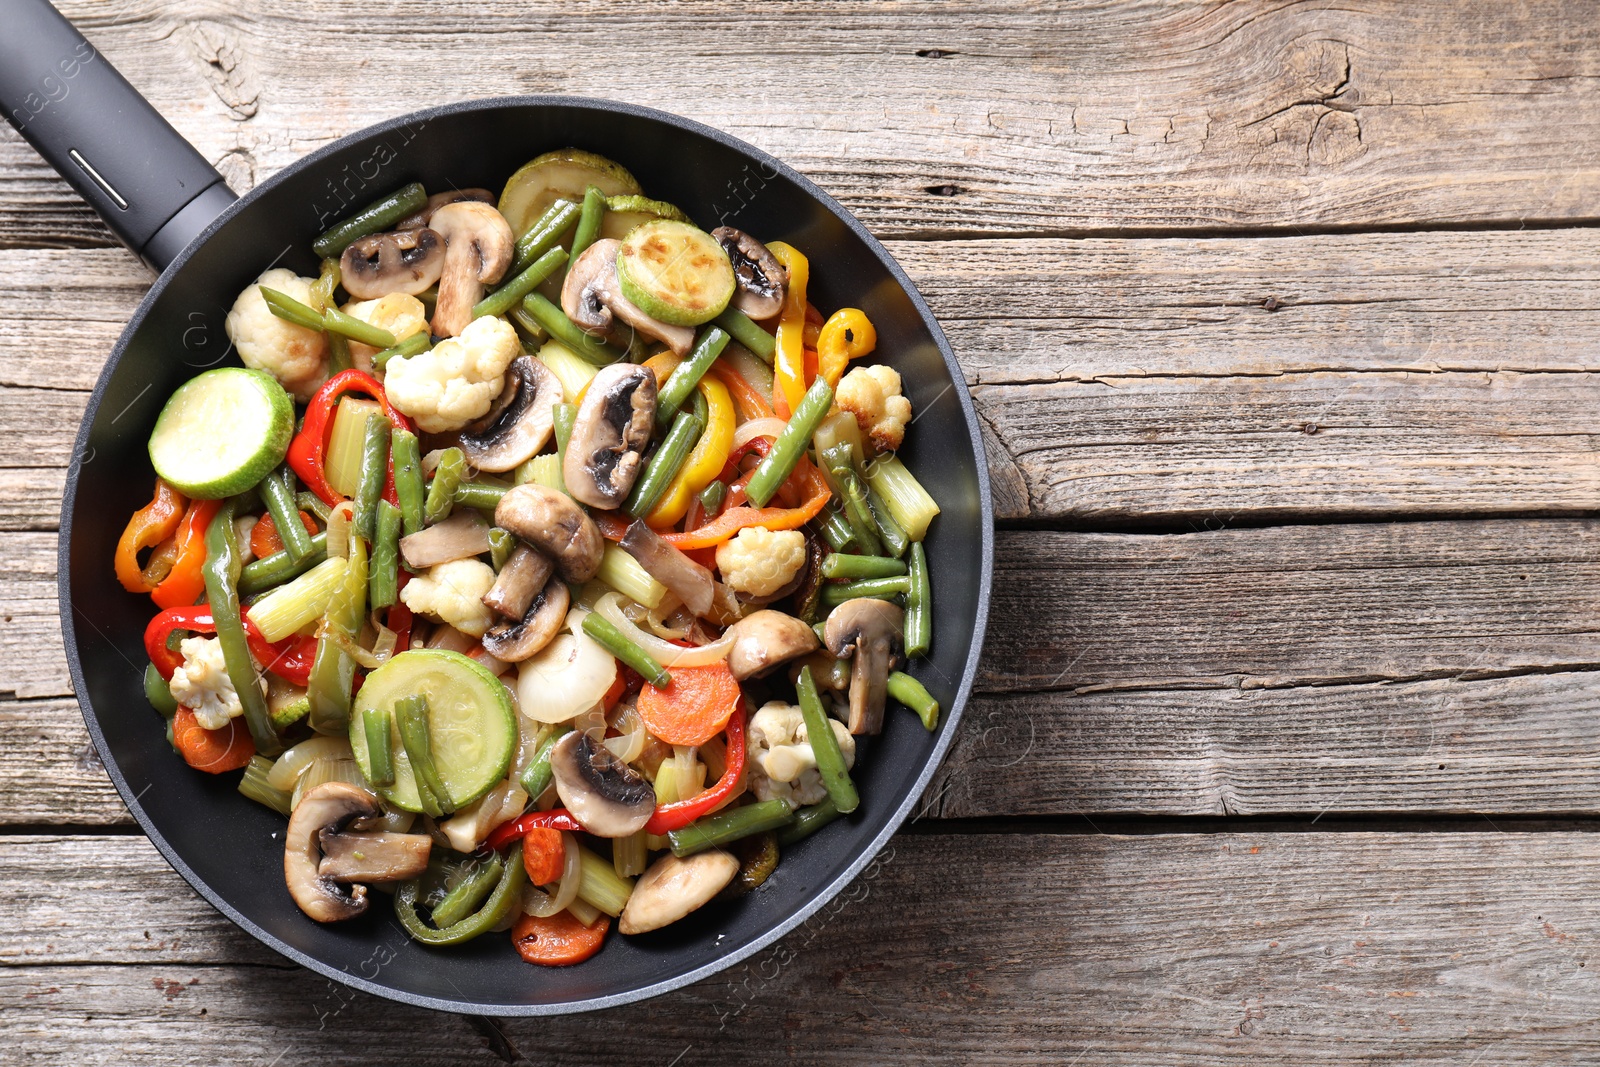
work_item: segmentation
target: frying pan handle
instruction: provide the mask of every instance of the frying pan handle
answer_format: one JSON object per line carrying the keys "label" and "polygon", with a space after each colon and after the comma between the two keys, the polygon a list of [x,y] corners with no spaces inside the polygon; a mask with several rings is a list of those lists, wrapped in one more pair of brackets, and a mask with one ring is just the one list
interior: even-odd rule
{"label": "frying pan handle", "polygon": [[159,272],[235,198],[218,173],[47,0],[7,0],[5,25],[0,31],[0,106],[6,118],[85,199],[129,248]]}

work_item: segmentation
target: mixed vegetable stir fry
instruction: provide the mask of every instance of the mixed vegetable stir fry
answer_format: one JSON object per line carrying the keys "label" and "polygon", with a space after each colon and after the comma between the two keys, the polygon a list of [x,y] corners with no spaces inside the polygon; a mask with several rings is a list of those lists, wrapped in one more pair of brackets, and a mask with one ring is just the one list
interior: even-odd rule
{"label": "mixed vegetable stir fry", "polygon": [[183,384],[167,402],[150,439],[155,495],[130,521],[115,553],[117,579],[161,609],[146,629],[146,690],[179,757],[200,772],[243,772],[240,792],[286,816],[286,888],[306,916],[324,923],[360,916],[383,889],[413,939],[444,946],[507,928],[522,958],[540,965],[576,964],[600,950],[614,917],[629,936],[659,928],[714,900],[759,888],[785,848],[859,806],[851,776],[860,737],[879,734],[891,698],[935,728],[940,706],[903,667],[931,649],[931,587],[922,541],[939,509],[896,455],[912,413],[897,372],[885,364],[850,366],[875,350],[874,325],[853,307],[824,316],[807,300],[808,260],[798,249],[724,226],[706,233],[672,205],[650,199],[616,162],[571,148],[541,155],[514,174],[498,198],[481,188],[432,194],[408,184],[320,236],[318,278],[270,268],[237,297],[226,328],[244,366],[209,370]]}

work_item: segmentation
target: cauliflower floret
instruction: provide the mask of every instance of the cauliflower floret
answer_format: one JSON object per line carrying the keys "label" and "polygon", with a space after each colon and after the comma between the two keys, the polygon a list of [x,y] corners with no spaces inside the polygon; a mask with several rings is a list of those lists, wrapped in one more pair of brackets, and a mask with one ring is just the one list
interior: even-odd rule
{"label": "cauliflower floret", "polygon": [[496,576],[492,568],[479,560],[470,558],[438,564],[413,578],[400,592],[400,598],[413,612],[428,615],[474,637],[481,637],[493,621],[490,610],[481,599],[493,586]]}
{"label": "cauliflower floret", "polygon": [[875,452],[894,451],[900,447],[912,410],[910,402],[902,394],[902,381],[899,373],[887,365],[879,364],[854,368],[846,374],[837,386],[836,407],[854,415],[861,430]]}
{"label": "cauliflower floret", "polygon": [[[780,797],[795,806],[815,804],[825,800],[827,793],[821,779],[800,708],[781,701],[772,701],[760,708],[750,720],[747,729],[749,744],[749,786],[760,801]],[[854,766],[855,742],[844,723],[829,717],[828,722],[839,744],[846,768]]]}
{"label": "cauliflower floret", "polygon": [[[402,293],[391,293],[377,299],[348,303],[342,308],[343,312],[366,323],[387,331],[399,342],[429,328],[426,307],[416,297]],[[354,365],[370,373],[373,369],[372,358],[380,349],[351,340],[348,346]]]}
{"label": "cauliflower floret", "polygon": [[307,402],[327,377],[327,340],[323,333],[285,321],[273,315],[260,292],[260,285],[275,289],[302,303],[311,304],[313,279],[298,276],[286,268],[274,268],[263,273],[239,295],[225,319],[225,329],[245,366],[270,373],[298,400]]}
{"label": "cauliflower floret", "polygon": [[734,538],[716,547],[715,560],[725,583],[735,591],[758,597],[770,596],[795,578],[806,561],[805,534],[795,530],[773,532],[761,527],[749,527],[742,530]]}
{"label": "cauliflower floret", "polygon": [[[177,703],[191,708],[198,724],[209,731],[227,726],[230,719],[243,713],[242,703],[232,680],[228,674],[220,640],[197,636],[183,639],[179,647],[184,661],[175,669],[169,684],[171,695]],[[257,678],[264,694],[268,686],[264,678]]]}
{"label": "cauliflower floret", "polygon": [[388,398],[395,408],[414,418],[421,429],[434,434],[460,429],[486,414],[504,387],[504,374],[509,364],[523,352],[514,329],[501,318],[487,316],[475,320],[457,337],[442,341],[430,351],[411,357],[396,357],[388,362],[385,383]]}

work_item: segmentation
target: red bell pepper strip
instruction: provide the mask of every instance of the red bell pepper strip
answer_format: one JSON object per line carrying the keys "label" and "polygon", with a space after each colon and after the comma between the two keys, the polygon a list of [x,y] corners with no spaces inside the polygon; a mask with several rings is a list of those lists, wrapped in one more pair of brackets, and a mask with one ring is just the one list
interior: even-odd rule
{"label": "red bell pepper strip", "polygon": [[202,569],[206,558],[205,537],[211,521],[223,504],[218,500],[197,500],[191,502],[183,517],[176,533],[176,556],[167,577],[151,591],[152,600],[161,608],[190,607],[206,591]]}
{"label": "red bell pepper strip", "polygon": [[742,778],[745,765],[745,726],[743,713],[735,710],[726,727],[726,765],[723,775],[714,786],[691,798],[664,805],[659,805],[644,829],[646,833],[660,835],[679,829],[712,810],[734,794]]}
{"label": "red bell pepper strip", "polygon": [[[169,636],[177,630],[204,634],[215,633],[215,624],[208,604],[170,608],[156,615],[147,626],[143,640],[147,654],[163,678],[169,681],[182,662],[181,653],[168,647]],[[316,639],[305,635],[292,636],[275,644],[267,641],[246,614],[244,622],[252,656],[265,668],[296,685],[306,686],[315,653]]]}
{"label": "red bell pepper strip", "polygon": [[496,828],[488,837],[486,843],[490,849],[499,850],[514,841],[521,839],[530,829],[542,827],[573,832],[584,832],[585,828],[566,809],[557,808],[546,811],[529,813]]}
{"label": "red bell pepper strip", "polygon": [[[363,371],[352,369],[334,375],[317,392],[308,404],[302,428],[289,445],[287,461],[301,481],[326,503],[333,507],[347,498],[337,493],[328,483],[325,470],[326,452],[332,417],[340,399],[348,393],[365,393],[377,400],[394,428],[415,432],[415,427],[410,419],[391,405],[381,384]],[[393,461],[390,457],[383,498],[398,506],[399,501],[395,491]]]}

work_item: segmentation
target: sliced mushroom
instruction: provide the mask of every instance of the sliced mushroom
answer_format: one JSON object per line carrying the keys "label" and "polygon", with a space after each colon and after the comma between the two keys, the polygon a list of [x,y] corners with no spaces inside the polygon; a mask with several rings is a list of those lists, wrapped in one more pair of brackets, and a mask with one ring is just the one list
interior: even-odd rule
{"label": "sliced mushroom", "polygon": [[716,582],[711,571],[668,543],[641,519],[631,523],[618,546],[633,556],[648,573],[681,599],[692,614],[703,618],[713,609]]}
{"label": "sliced mushroom", "polygon": [[[348,831],[352,821],[378,818],[384,814],[374,795],[348,782],[328,781],[307,792],[292,813],[285,837],[284,877],[291,896],[304,913],[318,922],[333,922],[360,916],[368,907],[367,886],[347,883],[376,871],[385,880],[416,876],[426,865],[431,839],[423,836],[420,842],[384,843],[379,856],[356,859],[356,853],[363,852],[362,842],[340,839],[367,839],[365,843],[377,848],[380,839],[406,838],[414,835],[360,834]],[[324,851],[331,843],[336,857],[330,869],[340,874],[323,874]]]}
{"label": "sliced mushroom", "polygon": [[532,482],[510,488],[502,498],[495,511],[496,525],[521,538],[551,557],[562,578],[576,584],[588,581],[598,570],[604,550],[604,542],[594,521],[564,493]]}
{"label": "sliced mushroom", "polygon": [[570,605],[570,593],[564,581],[552,576],[534,597],[518,622],[498,624],[488,630],[482,638],[483,647],[492,656],[504,662],[521,662],[542,651],[561,628]]}
{"label": "sliced mushroom", "polygon": [[643,453],[651,438],[657,403],[657,384],[654,372],[642,366],[620,363],[603,368],[590,382],[574,421],[563,465],[563,481],[574,498],[595,508],[614,509],[626,499],[643,467]]}
{"label": "sliced mushroom", "polygon": [[403,219],[395,225],[394,230],[409,230],[428,226],[434,213],[441,207],[447,204],[472,201],[493,205],[498,201],[490,190],[480,188],[457,189],[431,194],[422,209]]}
{"label": "sliced mushroom", "polygon": [[639,878],[621,914],[618,928],[624,934],[639,934],[660,928],[678,920],[705,904],[730,883],[740,868],[740,861],[732,854],[721,850],[712,849],[683,858],[668,854],[658,860]]}
{"label": "sliced mushroom", "polygon": [[525,355],[513,361],[507,371],[505,391],[491,421],[482,430],[460,434],[460,445],[468,462],[482,471],[501,472],[511,470],[540,451],[550,439],[553,431],[553,406],[564,401],[564,391],[559,379],[541,362]]}
{"label": "sliced mushroom", "polygon": [[432,843],[429,835],[385,832],[358,833],[348,832],[331,832],[326,828],[318,835],[323,856],[318,868],[320,877],[338,882],[392,882],[417,877],[426,869]]}
{"label": "sliced mushroom", "polygon": [[765,674],[794,658],[813,652],[819,647],[819,642],[812,628],[800,619],[778,611],[760,609],[726,629],[725,635],[734,639],[726,662],[735,679],[740,681]]}
{"label": "sliced mushroom", "polygon": [[753,319],[767,319],[781,312],[787,295],[788,272],[765,245],[748,234],[733,227],[723,226],[712,231],[712,236],[719,242],[733,266],[737,287],[730,305]]}
{"label": "sliced mushroom", "polygon": [[549,559],[525,544],[518,544],[507,559],[490,590],[482,599],[486,606],[511,620],[522,620],[537,595],[549,580],[554,568]]}
{"label": "sliced mushroom", "polygon": [[355,299],[374,299],[394,293],[413,295],[423,292],[438,281],[445,264],[446,250],[443,238],[433,229],[421,228],[400,232],[377,233],[359,239],[345,248],[340,261],[341,286]]}
{"label": "sliced mushroom", "polygon": [[462,509],[444,520],[432,526],[401,538],[399,544],[401,555],[408,568],[414,571],[457,560],[476,556],[489,550],[489,524],[473,509]]}
{"label": "sliced mushroom", "polygon": [[561,298],[563,310],[578,325],[591,332],[610,332],[618,320],[648,337],[666,344],[679,356],[686,356],[694,344],[694,328],[670,325],[650,317],[622,294],[616,271],[616,259],[621,242],[609,238],[596,241],[577,258],[563,283]]}
{"label": "sliced mushroom", "polygon": [[845,602],[834,609],[827,621],[824,633],[827,649],[838,658],[852,657],[849,728],[851,734],[878,734],[881,729],[885,704],[888,673],[902,662],[904,611],[894,603],[870,598],[857,598]]}
{"label": "sliced mushroom", "polygon": [[645,778],[584,731],[576,730],[565,736],[552,747],[549,757],[553,780],[562,802],[587,831],[601,837],[618,838],[629,836],[642,829],[654,813],[656,802],[654,790]]}
{"label": "sliced mushroom", "polygon": [[458,336],[472,320],[471,309],[483,298],[485,285],[499,281],[512,261],[514,237],[509,225],[493,206],[475,201],[462,201],[444,205],[435,211],[429,226],[444,239],[445,259],[431,327],[434,334],[449,337]]}

